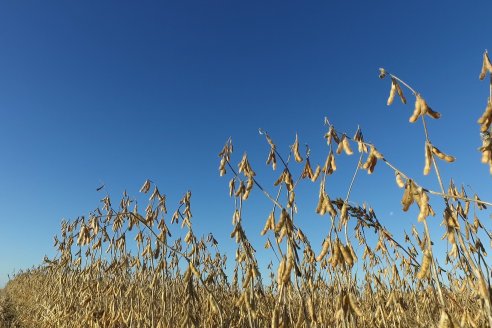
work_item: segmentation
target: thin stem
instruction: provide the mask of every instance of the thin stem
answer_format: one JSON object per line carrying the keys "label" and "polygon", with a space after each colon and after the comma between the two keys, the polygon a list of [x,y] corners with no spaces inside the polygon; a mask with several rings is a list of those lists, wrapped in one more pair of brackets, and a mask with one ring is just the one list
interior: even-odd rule
{"label": "thin stem", "polygon": [[350,183],[345,200],[346,203],[348,200],[352,189],[357,175],[361,165],[363,156],[363,152],[360,153],[362,154],[360,154],[356,169],[352,177],[351,183]]}
{"label": "thin stem", "polygon": [[[351,191],[353,187],[355,180],[356,177],[361,165],[363,156],[363,152],[361,152],[356,168],[351,180],[344,203],[347,203],[350,196]],[[349,241],[348,234],[348,222],[345,223],[344,232],[347,245]]]}

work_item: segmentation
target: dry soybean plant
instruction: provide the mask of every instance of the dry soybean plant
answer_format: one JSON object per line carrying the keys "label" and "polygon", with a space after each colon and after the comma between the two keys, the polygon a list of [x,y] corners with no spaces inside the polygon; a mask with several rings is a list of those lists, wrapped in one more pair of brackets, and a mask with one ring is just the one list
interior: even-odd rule
{"label": "dry soybean plant", "polygon": [[[218,250],[217,241],[212,234],[200,237],[194,233],[191,206],[191,192],[185,193],[172,217],[167,216],[166,196],[148,179],[139,191],[150,197],[144,211],[125,192],[116,207],[108,195],[102,199],[101,206],[84,217],[62,222],[61,234],[53,239],[58,255],[35,268],[18,273],[7,285],[0,302],[0,317],[5,327],[349,327],[492,327],[490,272],[486,247],[492,240],[492,234],[478,216],[491,205],[452,181],[445,187],[439,166],[454,161],[454,157],[443,152],[431,139],[428,119],[439,120],[440,114],[431,108],[425,97],[400,78],[381,68],[378,77],[391,82],[388,106],[398,97],[403,104],[407,103],[406,93],[414,98],[414,110],[409,119],[410,123],[421,122],[425,134],[423,175],[435,174],[440,190],[429,189],[399,169],[373,144],[365,141],[361,128],[351,137],[325,118],[327,150],[321,165],[315,165],[309,146],[301,152],[300,137],[296,135],[288,153],[282,155],[272,137],[265,130],[259,130],[269,147],[266,164],[272,167],[276,180],[271,187],[260,182],[246,153],[234,165],[232,140],[228,139],[220,153],[219,176],[229,176],[229,195],[234,203],[231,237],[236,243],[233,271],[227,275],[227,256]],[[405,231],[403,240],[398,240],[383,224],[369,204],[356,205],[351,199],[357,176],[364,173],[371,174],[377,169],[388,168],[402,194],[402,211],[406,212],[413,206],[419,210],[410,234]],[[328,218],[330,224],[321,244],[313,245],[297,223],[300,213],[296,200],[299,184],[313,184],[318,192],[317,207],[303,210]],[[492,165],[490,126],[492,121],[492,65],[485,51],[481,79],[490,76],[490,93],[486,110],[479,120],[482,137],[482,162]],[[260,192],[271,204],[271,210],[264,214],[265,224],[254,231],[246,231],[243,224],[245,210],[252,192]],[[336,195],[327,188],[341,156],[354,156],[354,173],[345,195]],[[260,234],[271,260],[267,268],[260,268],[254,244],[247,237],[252,234]],[[448,246],[445,254],[437,254],[433,238],[441,233]],[[442,231],[431,231],[427,221],[442,218]],[[376,234],[377,239],[367,238],[368,233]]]}

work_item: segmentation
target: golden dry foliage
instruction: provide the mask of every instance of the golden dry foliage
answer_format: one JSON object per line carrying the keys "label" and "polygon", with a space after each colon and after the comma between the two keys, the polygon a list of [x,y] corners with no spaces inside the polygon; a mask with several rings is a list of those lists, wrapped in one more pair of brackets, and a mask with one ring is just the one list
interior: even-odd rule
{"label": "golden dry foliage", "polygon": [[[454,162],[455,158],[444,153],[430,142],[426,118],[439,118],[440,114],[432,110],[421,95],[402,80],[380,68],[380,78],[391,77],[391,88],[387,104],[391,105],[397,93],[403,105],[407,102],[401,87],[407,88],[415,97],[415,107],[409,122],[422,121],[425,131],[424,174],[434,173],[442,189],[437,192],[418,184],[419,178],[406,175],[377,150],[375,145],[365,142],[359,126],[353,138],[337,131],[327,119],[327,148],[322,167],[314,162],[308,146],[304,155],[299,151],[300,139],[297,134],[288,156],[283,157],[268,134],[260,129],[269,146],[266,164],[274,170],[274,183],[260,183],[246,152],[235,166],[232,162],[234,147],[230,138],[220,152],[219,176],[230,175],[226,189],[233,202],[231,237],[237,245],[233,256],[221,253],[214,235],[197,236],[194,231],[195,220],[191,208],[191,192],[186,192],[172,215],[168,216],[166,197],[151,180],[146,180],[139,191],[149,200],[143,207],[125,193],[116,203],[104,196],[99,207],[85,216],[62,222],[60,235],[54,237],[55,257],[45,259],[40,266],[17,273],[0,293],[0,327],[307,327],[486,327],[492,324],[490,276],[486,245],[490,245],[492,234],[478,215],[490,205],[476,196],[468,197],[464,187],[457,189],[452,180],[445,191],[438,165]],[[367,204],[357,205],[349,198],[358,174],[363,170],[372,175],[379,161],[378,170],[389,169],[395,176],[395,189],[403,193],[401,217],[391,219],[401,221],[403,240],[397,240]],[[337,157],[351,155],[356,151],[360,154],[346,195],[334,195],[329,180],[337,171]],[[252,192],[262,193],[272,206],[262,217],[266,220],[250,231],[246,231],[243,221]],[[321,233],[323,240],[315,245],[296,223],[300,220],[322,220],[330,227]],[[302,213],[312,213],[301,218],[296,202],[299,184],[314,184],[318,195]],[[442,216],[443,241],[449,246],[443,254],[437,254],[428,222]],[[270,255],[268,268],[261,267],[247,234],[260,234],[266,250]],[[489,133],[483,138],[482,161],[492,166],[492,145]],[[479,121],[482,132],[488,132],[492,117],[491,100]],[[492,70],[488,56],[485,52],[481,80]],[[443,205],[441,213],[434,213],[432,201]],[[408,225],[408,215],[414,216]]]}

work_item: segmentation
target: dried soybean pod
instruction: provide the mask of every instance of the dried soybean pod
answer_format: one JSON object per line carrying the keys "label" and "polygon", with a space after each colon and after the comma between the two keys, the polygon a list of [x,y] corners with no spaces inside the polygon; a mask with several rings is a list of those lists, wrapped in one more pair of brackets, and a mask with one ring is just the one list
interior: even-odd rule
{"label": "dried soybean pod", "polygon": [[[326,159],[322,172],[328,175],[331,175],[336,169],[336,164],[334,167],[335,162],[334,160],[334,156],[332,151],[330,151],[330,152]],[[341,144],[342,143],[338,144],[341,145]]]}
{"label": "dried soybean pod", "polygon": [[314,174],[312,170],[312,166],[311,168],[309,157],[306,160],[306,162],[303,171],[301,175],[301,178],[304,179],[307,177],[307,178],[312,179],[314,175]]}
{"label": "dried soybean pod", "polygon": [[334,132],[335,134],[334,129],[334,127],[332,126],[331,125],[328,131],[325,135],[325,137],[327,141],[327,145],[331,145],[331,144],[333,137]]}
{"label": "dried soybean pod", "polygon": [[284,170],[277,180],[274,182],[274,186],[278,186],[281,182],[283,182],[285,178],[286,170]]}
{"label": "dried soybean pod", "polygon": [[387,106],[389,106],[393,103],[395,95],[397,90],[396,89],[396,82],[392,77],[392,80],[390,92],[387,102]]}
{"label": "dried soybean pod", "polygon": [[323,205],[328,213],[330,214],[333,219],[337,214],[337,212],[333,205],[332,206],[331,200],[328,195],[328,194],[325,193],[324,203]]}
{"label": "dried soybean pod", "polygon": [[316,213],[322,215],[324,215],[326,212],[326,208],[324,204],[325,202],[325,193],[324,188],[321,187],[320,189],[318,203],[316,209]]}
{"label": "dried soybean pod", "polygon": [[252,275],[252,271],[248,268],[247,272],[244,279],[242,287],[245,289],[246,288],[247,288],[251,280]]}
{"label": "dried soybean pod", "polygon": [[342,136],[342,141],[341,139],[339,143],[338,141],[338,145],[336,151],[337,154],[341,154],[341,153],[343,150],[343,141],[345,137],[345,135]]}
{"label": "dried soybean pod", "polygon": [[333,247],[333,251],[332,255],[330,259],[330,262],[332,265],[334,269],[339,263],[342,258],[340,248],[340,241],[337,239]]}
{"label": "dried soybean pod", "polygon": [[420,95],[418,95],[419,100],[420,104],[420,114],[423,115],[425,114],[431,117],[431,118],[438,119],[441,117],[440,113],[434,111]]}
{"label": "dried soybean pod", "polygon": [[247,200],[252,189],[254,184],[254,180],[250,177],[248,177],[248,180],[245,188],[245,192],[243,193],[242,198],[243,200]]}
{"label": "dried soybean pod", "polygon": [[403,211],[406,212],[414,201],[413,197],[412,182],[411,180],[407,180],[407,182],[405,188],[405,189],[401,202],[403,206]]}
{"label": "dried soybean pod", "polygon": [[321,252],[320,253],[316,258],[316,261],[319,262],[323,259],[328,252],[330,246],[330,242],[329,238],[326,238],[323,243]]}
{"label": "dried soybean pod", "polygon": [[268,165],[272,164],[272,169],[275,170],[276,170],[277,163],[276,160],[275,149],[276,148],[272,147],[269,153],[266,164]]}
{"label": "dried soybean pod", "polygon": [[234,195],[236,196],[234,197],[239,197],[243,195],[244,194],[246,190],[245,185],[243,181],[241,181],[239,187]]}
{"label": "dried soybean pod", "polygon": [[415,106],[414,111],[412,115],[409,119],[410,124],[411,123],[414,123],[422,113],[422,100],[419,94],[416,95]]}
{"label": "dried soybean pod", "polygon": [[354,259],[352,258],[350,250],[348,246],[345,246],[341,245],[340,248],[344,261],[349,267],[352,267],[354,263]]}
{"label": "dried soybean pod", "polygon": [[425,146],[425,164],[423,172],[424,175],[428,175],[431,169],[432,157],[432,153],[430,149],[430,146],[426,141]]}
{"label": "dried soybean pod", "polygon": [[483,62],[481,72],[479,76],[479,79],[482,80],[484,79],[487,73],[487,72],[492,73],[492,65],[488,56],[488,52],[486,50],[483,55]]}
{"label": "dried soybean pod", "polygon": [[321,171],[321,168],[318,164],[317,167],[314,173],[314,174],[311,179],[312,182],[315,182],[319,176]]}
{"label": "dried soybean pod", "polygon": [[405,103],[407,102],[402,90],[398,82],[397,83],[395,79],[395,84],[397,92],[403,104],[407,104]]}
{"label": "dried soybean pod", "polygon": [[446,154],[440,151],[437,147],[433,146],[432,147],[432,151],[436,156],[442,160],[446,161],[447,162],[454,162],[455,160],[456,159],[452,156]]}
{"label": "dried soybean pod", "polygon": [[348,246],[351,256],[355,264],[358,260],[358,258],[355,252],[351,243],[349,242],[347,246]]}
{"label": "dried soybean pod", "polygon": [[404,188],[405,186],[405,184],[401,176],[401,173],[399,172],[395,172],[395,176],[396,182],[399,188]]}
{"label": "dried soybean pod", "polygon": [[371,149],[368,156],[366,160],[367,161],[363,163],[362,168],[367,170],[370,166],[373,159],[375,157],[373,153],[374,147],[371,147]]}
{"label": "dried soybean pod", "polygon": [[430,268],[432,260],[431,254],[429,250],[425,249],[421,267],[418,273],[417,274],[417,278],[419,279],[423,279],[429,276],[430,272]]}
{"label": "dried soybean pod", "polygon": [[337,168],[335,160],[335,156],[333,155],[332,154],[330,161],[331,170],[333,171],[333,172],[337,170]]}
{"label": "dried soybean pod", "polygon": [[295,161],[300,163],[300,162],[304,161],[303,160],[299,152],[299,145],[298,136],[296,133],[296,136],[294,144],[292,146],[292,150],[294,154]]}
{"label": "dried soybean pod", "polygon": [[348,296],[350,306],[354,312],[357,316],[362,317],[363,315],[363,313],[358,305],[354,295],[351,293],[349,293]]}
{"label": "dried soybean pod", "polygon": [[348,138],[344,135],[341,142],[343,146],[343,149],[347,155],[352,155],[353,153],[352,148],[351,150],[350,144]]}
{"label": "dried soybean pod", "polygon": [[340,224],[345,225],[348,221],[349,220],[348,213],[348,206],[347,202],[344,202],[340,211]]}
{"label": "dried soybean pod", "polygon": [[491,124],[492,120],[492,100],[489,98],[487,102],[487,105],[485,110],[481,117],[479,118],[477,122],[481,125],[481,132],[486,132],[489,128]]}
{"label": "dried soybean pod", "polygon": [[290,208],[294,207],[295,196],[295,192],[294,191],[290,191],[292,192],[289,192],[288,201],[287,207]]}
{"label": "dried soybean pod", "polygon": [[362,166],[363,169],[367,170],[368,174],[372,174],[375,166],[377,163],[377,154],[379,154],[380,155],[372,145],[368,156],[366,161]]}
{"label": "dried soybean pod", "polygon": [[427,107],[426,114],[427,115],[431,117],[431,118],[438,119],[442,116],[441,115],[440,113],[433,110],[431,109],[433,108]]}
{"label": "dried soybean pod", "polygon": [[286,261],[284,256],[281,261],[278,268],[277,273],[277,282],[280,287],[283,283],[283,276],[285,272],[286,266]]}
{"label": "dried soybean pod", "polygon": [[489,292],[488,284],[486,282],[482,273],[479,269],[475,269],[475,273],[478,278],[479,282],[478,288],[480,293],[480,294],[484,300],[486,300],[490,299]]}
{"label": "dried soybean pod", "polygon": [[429,214],[429,206],[428,204],[429,198],[427,194],[427,193],[422,191],[419,199],[419,203],[420,211],[418,217],[418,222],[421,222],[425,220]]}
{"label": "dried soybean pod", "polygon": [[229,194],[231,198],[235,193],[235,184],[236,178],[234,177],[230,180],[229,185]]}
{"label": "dried soybean pod", "polygon": [[373,155],[378,159],[382,159],[385,157],[375,148],[373,148]]}
{"label": "dried soybean pod", "polygon": [[293,258],[289,258],[288,260],[287,258],[287,263],[282,277],[282,281],[285,285],[289,283],[294,262]]}
{"label": "dried soybean pod", "polygon": [[372,159],[372,160],[367,171],[368,171],[368,174],[372,174],[374,171],[374,169],[377,163],[377,156],[374,156]]}
{"label": "dried soybean pod", "polygon": [[274,230],[275,228],[275,220],[274,213],[275,212],[271,211],[267,219],[264,227],[261,233],[262,236],[265,235],[268,230]]}

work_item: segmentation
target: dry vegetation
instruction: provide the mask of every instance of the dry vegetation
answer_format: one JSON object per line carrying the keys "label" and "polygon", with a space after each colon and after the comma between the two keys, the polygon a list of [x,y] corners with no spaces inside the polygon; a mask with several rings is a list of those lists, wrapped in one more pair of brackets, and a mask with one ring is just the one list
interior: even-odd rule
{"label": "dry vegetation", "polygon": [[[391,80],[389,106],[397,95],[406,104],[403,88],[409,89],[415,99],[415,109],[409,121],[413,123],[420,120],[425,130],[424,174],[434,173],[441,188],[437,191],[427,189],[393,165],[374,145],[365,142],[360,128],[352,138],[339,131],[326,119],[328,153],[322,166],[312,167],[309,148],[301,154],[297,135],[288,157],[282,157],[270,136],[264,131],[260,131],[270,146],[267,162],[279,176],[275,183],[276,191],[274,195],[261,186],[245,153],[237,166],[232,163],[233,144],[229,139],[220,154],[220,176],[230,175],[229,187],[234,206],[232,235],[237,245],[233,275],[226,275],[226,256],[219,252],[214,235],[199,237],[193,231],[190,191],[185,194],[173,215],[168,220],[165,196],[147,180],[140,191],[149,196],[149,202],[143,212],[126,193],[116,205],[106,196],[100,206],[86,217],[62,223],[61,235],[53,239],[58,255],[36,268],[19,273],[8,284],[0,299],[0,319],[5,327],[337,327],[482,327],[492,325],[490,274],[485,248],[492,236],[479,217],[480,211],[491,205],[451,183],[445,188],[438,166],[455,160],[431,142],[426,119],[439,119],[440,114],[432,109],[421,95],[397,77],[381,69],[379,78]],[[394,173],[397,185],[403,194],[401,202],[403,211],[418,206],[418,215],[409,235],[399,242],[381,223],[372,209],[366,205],[358,206],[349,201],[356,176],[365,170],[370,175],[378,164]],[[243,210],[252,189],[262,193],[273,203],[262,232],[266,248],[271,249],[272,262],[267,271],[271,279],[262,278],[254,249],[242,225]],[[319,190],[317,213],[332,220],[322,245],[313,245],[297,224],[296,187],[301,183],[313,183]],[[359,154],[352,181],[344,198],[331,199],[327,192],[327,180],[336,170],[337,156],[354,155]],[[492,148],[489,130],[492,119],[492,101],[489,97],[485,112],[479,120],[482,134],[482,161],[492,166]],[[442,232],[429,232],[427,221],[429,216],[442,217],[443,237],[448,243],[447,254],[434,254],[432,237]],[[492,72],[492,66],[485,52],[481,80]],[[444,202],[443,211],[436,214],[430,203],[431,196],[437,202]],[[372,243],[366,237],[366,233],[377,233],[376,241]],[[293,172],[296,165],[303,166],[297,175]]]}

